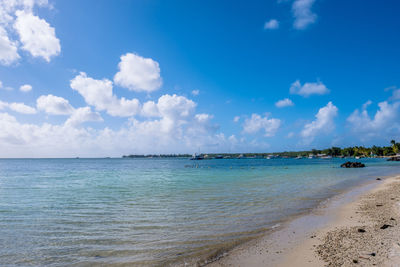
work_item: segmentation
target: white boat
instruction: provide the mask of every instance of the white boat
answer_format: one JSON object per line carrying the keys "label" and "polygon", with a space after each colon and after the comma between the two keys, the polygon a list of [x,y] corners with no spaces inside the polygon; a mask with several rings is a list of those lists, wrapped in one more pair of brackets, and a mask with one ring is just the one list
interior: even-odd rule
{"label": "white boat", "polygon": [[189,160],[202,160],[205,158],[200,154],[201,155],[193,154],[191,159]]}

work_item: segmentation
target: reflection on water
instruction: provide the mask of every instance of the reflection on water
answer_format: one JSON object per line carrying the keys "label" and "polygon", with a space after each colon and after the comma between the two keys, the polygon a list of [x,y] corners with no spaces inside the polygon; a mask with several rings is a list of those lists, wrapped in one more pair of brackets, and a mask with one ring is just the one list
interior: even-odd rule
{"label": "reflection on water", "polygon": [[343,189],[369,179],[398,172],[398,163],[374,159],[364,160],[369,168],[359,169],[342,169],[337,167],[345,160],[289,159],[234,159],[206,160],[193,163],[186,159],[14,159],[0,160],[0,265],[85,265],[98,264],[161,265],[215,252],[257,235],[284,219],[314,207],[322,200]]}

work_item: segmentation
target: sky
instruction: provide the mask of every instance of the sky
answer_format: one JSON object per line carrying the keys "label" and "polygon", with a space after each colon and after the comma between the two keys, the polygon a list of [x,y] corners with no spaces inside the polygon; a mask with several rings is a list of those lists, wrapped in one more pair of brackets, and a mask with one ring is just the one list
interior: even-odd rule
{"label": "sky", "polygon": [[128,154],[141,154],[293,151],[334,146],[375,145],[388,145],[391,139],[400,139],[400,20],[398,16],[400,5],[399,1],[357,0],[348,1],[340,0],[189,1],[177,0],[164,1],[92,0],[85,1],[27,0],[0,0],[0,157],[118,157]]}

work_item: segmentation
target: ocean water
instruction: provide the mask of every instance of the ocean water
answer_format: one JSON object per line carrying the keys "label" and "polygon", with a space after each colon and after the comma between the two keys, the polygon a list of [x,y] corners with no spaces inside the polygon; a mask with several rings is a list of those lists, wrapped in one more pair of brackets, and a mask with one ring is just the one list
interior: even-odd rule
{"label": "ocean water", "polygon": [[322,160],[318,159],[228,159],[193,161],[186,159],[0,159],[0,266],[84,266],[99,265],[162,266],[202,259],[267,231],[286,219],[314,208],[322,201],[346,189],[376,177],[400,173],[400,163],[374,159],[361,160],[368,166],[363,169],[343,169],[338,167],[345,159]]}

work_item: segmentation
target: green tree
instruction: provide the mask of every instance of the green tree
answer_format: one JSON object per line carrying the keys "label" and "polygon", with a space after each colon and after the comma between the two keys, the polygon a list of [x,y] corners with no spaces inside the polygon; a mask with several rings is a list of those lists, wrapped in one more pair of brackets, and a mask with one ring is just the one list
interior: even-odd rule
{"label": "green tree", "polygon": [[337,156],[341,155],[341,148],[337,147],[332,147],[331,152],[332,150],[332,156]]}
{"label": "green tree", "polygon": [[395,140],[391,140],[391,142],[390,142],[392,145],[393,152],[396,154],[399,152],[400,144],[395,142]]}
{"label": "green tree", "polygon": [[345,148],[342,150],[342,154],[343,156],[350,157],[354,155],[354,148],[352,147],[346,147],[348,148]]}
{"label": "green tree", "polygon": [[372,153],[375,155],[379,156],[383,156],[383,148],[379,147],[378,147],[374,145],[371,149]]}
{"label": "green tree", "polygon": [[385,156],[389,156],[394,155],[393,148],[389,146],[388,147],[384,147],[383,150],[383,155]]}

